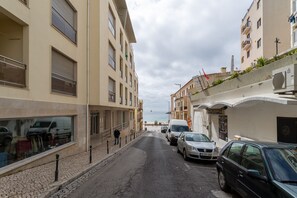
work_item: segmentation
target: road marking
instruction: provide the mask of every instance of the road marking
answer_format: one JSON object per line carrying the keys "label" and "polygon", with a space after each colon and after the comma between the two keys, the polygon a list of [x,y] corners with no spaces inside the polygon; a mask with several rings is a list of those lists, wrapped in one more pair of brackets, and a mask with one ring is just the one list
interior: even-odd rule
{"label": "road marking", "polygon": [[232,198],[232,195],[230,195],[220,190],[211,190],[211,192],[215,197],[220,198]]}
{"label": "road marking", "polygon": [[186,166],[186,171],[190,170],[192,168],[186,163],[183,164]]}

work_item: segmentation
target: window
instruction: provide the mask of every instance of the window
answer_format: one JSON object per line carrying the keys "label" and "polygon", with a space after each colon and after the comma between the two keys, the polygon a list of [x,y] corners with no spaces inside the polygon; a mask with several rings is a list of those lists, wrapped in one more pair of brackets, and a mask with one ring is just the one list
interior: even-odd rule
{"label": "window", "polygon": [[128,45],[126,41],[125,43],[125,57],[127,61],[128,59]]}
{"label": "window", "polygon": [[116,95],[115,88],[115,81],[111,78],[109,78],[108,87],[108,101],[111,102],[115,102]]}
{"label": "window", "polygon": [[244,63],[244,56],[242,56],[241,61],[241,63]]}
{"label": "window", "polygon": [[126,64],[125,67],[125,81],[128,82],[128,68]]}
{"label": "window", "polygon": [[247,35],[247,39],[251,38],[250,37],[250,33],[248,34]]}
{"label": "window", "polygon": [[247,169],[251,169],[259,171],[259,172],[262,176],[266,176],[265,169],[264,170],[264,165],[259,148],[253,147],[255,146],[247,145],[244,150],[243,153],[242,158],[241,165]]}
{"label": "window", "polygon": [[108,26],[110,31],[115,38],[116,33],[115,35],[115,19],[114,15],[109,7],[108,20]]}
{"label": "window", "polygon": [[292,143],[297,143],[297,118],[293,117],[277,117],[277,142]]}
{"label": "window", "polygon": [[296,46],[297,46],[297,30],[296,28],[293,32],[293,45]]}
{"label": "window", "polygon": [[122,53],[123,51],[123,34],[121,30],[120,31],[120,46]]}
{"label": "window", "polygon": [[132,93],[130,91],[130,97],[129,98],[130,104],[128,105],[132,106]]}
{"label": "window", "polygon": [[251,57],[250,56],[250,51],[251,50],[247,51],[247,58]]}
{"label": "window", "polygon": [[229,159],[239,164],[241,159],[240,153],[241,153],[242,148],[244,144],[240,143],[233,143],[231,146],[230,150],[229,148],[228,157]]}
{"label": "window", "polygon": [[130,72],[130,87],[132,87],[132,74]]}
{"label": "window", "polygon": [[257,48],[261,47],[261,37],[257,42]]}
{"label": "window", "polygon": [[260,1],[262,0],[258,0],[257,5],[257,10],[258,10],[260,6]]}
{"label": "window", "polygon": [[128,103],[127,100],[128,102],[128,90],[125,86],[125,105],[129,104]]}
{"label": "window", "polygon": [[116,61],[115,57],[116,55],[115,54],[115,50],[113,46],[109,43],[109,57],[108,61],[110,62],[108,62],[110,66],[114,69],[116,69],[116,62],[115,59]]}
{"label": "window", "polygon": [[77,79],[76,62],[66,57],[60,53],[53,49],[52,52],[52,91],[75,96],[77,95],[76,88],[77,83]]}
{"label": "window", "polygon": [[136,80],[134,80],[134,91],[136,91]]}
{"label": "window", "polygon": [[228,140],[228,130],[227,119],[227,115],[219,115],[219,138],[226,141]]}
{"label": "window", "polygon": [[120,83],[120,104],[123,104],[123,85],[124,84]]}
{"label": "window", "polygon": [[257,30],[261,25],[261,17],[257,22]]}
{"label": "window", "polygon": [[122,79],[123,77],[123,60],[121,56],[120,58],[120,75]]}
{"label": "window", "polygon": [[55,27],[73,42],[76,43],[77,41],[77,29],[76,25],[77,17],[77,13],[69,2],[65,0],[52,0],[52,25]]}

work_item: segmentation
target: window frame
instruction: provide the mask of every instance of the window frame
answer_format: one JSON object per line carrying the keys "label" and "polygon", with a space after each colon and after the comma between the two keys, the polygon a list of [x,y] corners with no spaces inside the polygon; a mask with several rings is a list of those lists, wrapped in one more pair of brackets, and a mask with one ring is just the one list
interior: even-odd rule
{"label": "window frame", "polygon": [[[108,62],[109,66],[115,70],[116,70],[116,51],[113,45],[109,42],[108,55]],[[112,55],[111,53],[112,50]]]}
{"label": "window frame", "polygon": [[114,14],[110,6],[109,5],[108,18],[108,28],[111,33],[112,34],[115,39],[116,37],[116,19]]}
{"label": "window frame", "polygon": [[[51,25],[58,31],[62,34],[68,39],[75,44],[77,44],[77,32],[78,28],[77,17],[78,16],[77,11],[73,5],[67,0],[58,0],[60,1],[64,1],[69,7],[73,12],[74,18],[73,25],[72,25],[63,17],[62,13],[58,13],[60,12],[54,8],[53,3],[54,0],[51,0]],[[69,35],[66,30],[66,26],[71,29],[73,30],[73,36]],[[55,21],[58,20],[56,19],[61,20],[60,23],[61,23],[64,25],[64,29],[62,26],[59,26],[59,22]],[[55,15],[56,14],[58,15]],[[73,37],[75,38],[72,38]]]}
{"label": "window frame", "polygon": [[257,28],[258,30],[261,26],[261,18],[259,18],[257,22]]}

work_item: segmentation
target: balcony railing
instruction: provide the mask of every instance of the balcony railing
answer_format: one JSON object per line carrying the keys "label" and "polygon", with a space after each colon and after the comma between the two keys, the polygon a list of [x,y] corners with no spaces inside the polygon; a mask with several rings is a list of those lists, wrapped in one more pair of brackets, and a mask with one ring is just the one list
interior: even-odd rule
{"label": "balcony railing", "polygon": [[123,104],[123,97],[120,97],[120,104]]}
{"label": "balcony railing", "polygon": [[251,28],[251,22],[249,21],[247,21],[245,25],[242,26],[241,30],[242,34],[248,34],[250,32]]}
{"label": "balcony railing", "polygon": [[52,73],[52,91],[62,93],[64,94],[76,96],[76,81],[74,81],[70,79],[64,77],[58,74]]}
{"label": "balcony railing", "polygon": [[109,91],[109,98],[108,98],[110,102],[115,102],[115,92],[111,91]]}
{"label": "balcony railing", "polygon": [[242,44],[242,48],[245,50],[249,49],[251,46],[251,39],[247,39],[243,41]]}
{"label": "balcony railing", "polygon": [[26,65],[18,61],[11,59],[7,57],[3,56],[0,55],[0,84],[15,86],[20,87],[26,87]]}

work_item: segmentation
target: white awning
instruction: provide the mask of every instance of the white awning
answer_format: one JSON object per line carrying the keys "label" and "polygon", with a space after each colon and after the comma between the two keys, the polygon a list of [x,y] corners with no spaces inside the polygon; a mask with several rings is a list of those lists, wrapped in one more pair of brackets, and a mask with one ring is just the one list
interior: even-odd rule
{"label": "white awning", "polygon": [[263,102],[267,102],[280,104],[287,105],[297,105],[297,99],[295,96],[287,95],[268,94],[264,95],[258,95],[246,97],[237,98],[219,101],[218,101],[211,103],[206,103],[200,104],[197,108],[193,108],[197,110],[200,109],[219,109],[225,107],[243,107],[252,106],[259,103]]}

